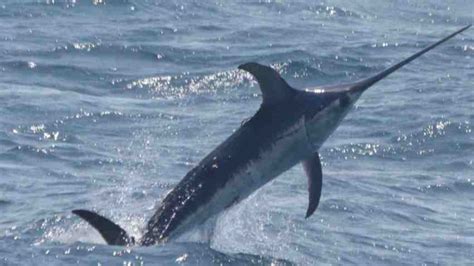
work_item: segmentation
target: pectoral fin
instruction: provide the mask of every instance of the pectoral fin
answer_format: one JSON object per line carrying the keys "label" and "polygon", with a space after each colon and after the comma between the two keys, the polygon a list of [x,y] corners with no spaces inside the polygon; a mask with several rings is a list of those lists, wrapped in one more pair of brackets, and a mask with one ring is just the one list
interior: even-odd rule
{"label": "pectoral fin", "polygon": [[303,167],[306,173],[308,180],[309,201],[309,205],[306,214],[305,219],[311,216],[317,208],[320,200],[322,185],[322,169],[319,155],[317,152],[312,155],[312,157],[307,159],[308,160],[303,161]]}

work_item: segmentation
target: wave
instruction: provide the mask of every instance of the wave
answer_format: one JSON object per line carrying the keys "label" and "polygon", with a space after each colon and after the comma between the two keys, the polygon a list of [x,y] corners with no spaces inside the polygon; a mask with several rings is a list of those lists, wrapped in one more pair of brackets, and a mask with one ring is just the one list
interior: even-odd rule
{"label": "wave", "polygon": [[[12,60],[0,62],[1,66],[10,73],[5,78],[7,82],[17,85],[28,85],[55,88],[62,91],[68,90],[84,94],[93,95],[103,95],[113,89],[111,85],[105,80],[112,79],[111,75],[106,71],[99,70],[83,66],[68,65],[62,64],[37,62],[22,60]],[[21,78],[25,76],[34,77],[36,81],[32,82],[28,79]],[[98,91],[94,84],[104,89]],[[79,86],[76,85],[84,83],[86,84]]]}
{"label": "wave", "polygon": [[[95,56],[100,58],[121,56],[121,58],[132,57],[136,59],[155,61],[163,58],[163,54],[173,49],[169,47],[165,46],[137,45],[122,45],[98,42],[78,42],[67,44],[63,46],[59,46],[49,51],[37,51],[32,53],[41,56],[50,56],[70,54],[75,54]],[[172,28],[163,28],[150,34],[156,35],[165,30],[172,31]],[[160,50],[162,54],[155,52]]]}
{"label": "wave", "polygon": [[451,194],[458,195],[458,193],[470,193],[474,192],[474,179],[468,178],[464,180],[458,180],[446,182],[429,184],[417,187],[416,189],[420,192],[431,194]]}
{"label": "wave", "polygon": [[65,7],[86,6],[92,6],[109,5],[118,6],[123,5],[127,5],[131,4],[131,0],[89,0],[85,1],[69,0],[52,0],[32,1],[28,1],[22,2],[22,5],[31,6],[39,6],[43,8],[48,7],[52,7],[57,6],[62,7],[67,6]]}
{"label": "wave", "polygon": [[[438,155],[438,150],[442,150],[444,154],[447,153],[453,153],[457,154],[474,148],[474,144],[468,139],[472,131],[470,124],[467,121],[463,122],[455,122],[447,120],[441,120],[426,126],[420,130],[410,133],[391,137],[388,142],[370,143],[355,143],[339,145],[324,149],[328,157],[333,158],[349,160],[355,160],[362,157],[384,158],[403,161],[409,159],[413,159]],[[465,162],[461,161],[448,162],[454,166],[461,164],[464,167],[468,167]],[[387,134],[394,135],[390,132],[380,132],[376,134],[379,137]],[[374,132],[367,135],[373,137]]]}
{"label": "wave", "polygon": [[[212,248],[209,244],[203,243],[183,242],[179,243],[175,242],[148,247],[141,247],[137,246],[127,247],[110,246],[103,244],[103,240],[90,226],[83,223],[73,224],[72,216],[57,215],[53,217],[40,219],[23,227],[13,227],[6,230],[0,237],[0,249],[5,245],[12,245],[22,243],[31,243],[34,248],[28,251],[35,257],[34,262],[41,261],[56,264],[74,261],[81,264],[87,264],[101,262],[111,263],[134,262],[143,264],[160,262],[160,264],[178,264],[201,265],[219,264],[232,265],[295,265],[290,261],[269,256],[241,253],[225,253]],[[9,258],[10,263],[14,263],[17,257],[21,263],[29,262],[23,258],[10,254]],[[10,251],[24,254],[24,250]],[[143,222],[140,217],[139,222]],[[21,233],[21,238],[17,237]],[[130,220],[128,222],[136,223]]]}
{"label": "wave", "polygon": [[53,153],[54,150],[50,147],[38,147],[31,145],[19,145],[4,152],[0,154],[0,158],[4,160],[17,161],[22,161],[27,158],[36,159],[48,160],[53,161],[63,161],[55,155]]}
{"label": "wave", "polygon": [[[147,77],[135,80],[119,79],[113,80],[112,84],[123,88],[127,90],[144,90],[150,93],[155,97],[169,98],[170,97],[182,98],[188,96],[200,94],[214,94],[219,92],[234,91],[240,88],[253,86],[257,85],[254,79],[249,73],[234,69],[232,70],[223,71],[207,74],[200,74],[184,73],[177,75],[160,75]],[[327,57],[318,59],[304,60],[295,60],[289,59],[285,62],[278,62],[270,64],[278,71],[290,81],[301,83],[303,79],[313,80],[315,76],[320,78],[322,84],[326,80],[333,80],[337,78],[352,79],[350,73],[366,72],[370,72],[374,69],[355,63],[357,59],[348,57],[339,60]],[[303,51],[293,50],[295,51],[285,52],[283,57],[289,58],[293,57],[298,58],[305,58],[310,55]],[[272,53],[267,56],[261,56],[255,61],[270,61],[275,58],[282,58],[276,53]],[[249,90],[245,90],[247,95],[251,94]],[[331,71],[334,69],[338,69],[338,71]]]}
{"label": "wave", "polygon": [[9,205],[14,203],[13,202],[13,201],[8,200],[4,199],[0,199],[0,207],[3,206]]}
{"label": "wave", "polygon": [[300,13],[304,12],[314,14],[318,16],[323,16],[346,17],[350,17],[361,18],[361,15],[354,11],[346,8],[328,5],[303,2],[294,2],[291,4],[287,4],[286,2],[272,1],[259,1],[257,2],[252,2],[248,3],[248,6],[264,7],[269,10],[278,13],[285,12],[285,14],[290,15],[294,13]]}
{"label": "wave", "polygon": [[307,10],[318,15],[322,15],[340,17],[340,18],[345,17],[357,18],[359,19],[364,17],[357,12],[356,11],[345,8],[334,6],[316,4],[316,5],[312,6],[308,6]]}

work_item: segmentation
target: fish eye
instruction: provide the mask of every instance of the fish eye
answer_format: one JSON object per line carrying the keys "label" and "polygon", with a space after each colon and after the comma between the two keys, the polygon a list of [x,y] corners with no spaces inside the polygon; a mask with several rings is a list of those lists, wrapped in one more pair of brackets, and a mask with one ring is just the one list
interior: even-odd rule
{"label": "fish eye", "polygon": [[346,94],[342,96],[339,100],[340,107],[344,107],[343,108],[348,106],[350,103],[350,99],[348,95]]}

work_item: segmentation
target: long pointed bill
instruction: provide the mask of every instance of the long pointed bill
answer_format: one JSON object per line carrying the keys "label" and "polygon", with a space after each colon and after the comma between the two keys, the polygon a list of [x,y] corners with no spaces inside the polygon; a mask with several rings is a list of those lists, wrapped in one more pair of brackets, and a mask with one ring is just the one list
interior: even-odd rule
{"label": "long pointed bill", "polygon": [[446,37],[435,43],[418,52],[404,60],[369,78],[360,81],[355,84],[350,90],[355,92],[359,91],[362,92],[377,82],[386,77],[400,68],[414,60],[420,56],[434,48],[448,40],[472,26],[468,25]]}
{"label": "long pointed bill", "polygon": [[[346,115],[357,100],[365,90],[374,84],[415,59],[432,49],[453,37],[469,28],[472,25],[468,25],[437,42],[431,45],[400,62],[375,75],[357,82],[349,84],[341,84],[321,87],[320,92],[314,91],[315,92],[307,91],[316,98],[314,111],[306,114],[305,121],[305,125],[308,138],[315,152],[318,150],[324,142],[337,127],[339,123]],[[324,103],[322,110],[321,103]],[[310,208],[310,214],[313,208]]]}

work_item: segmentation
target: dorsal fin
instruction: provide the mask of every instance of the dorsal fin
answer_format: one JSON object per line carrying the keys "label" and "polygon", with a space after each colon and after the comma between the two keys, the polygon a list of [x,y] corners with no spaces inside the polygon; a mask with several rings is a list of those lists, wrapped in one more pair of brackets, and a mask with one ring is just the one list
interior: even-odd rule
{"label": "dorsal fin", "polygon": [[259,85],[262,92],[263,101],[262,105],[267,106],[275,104],[286,100],[292,96],[295,92],[280,75],[277,71],[270,67],[259,64],[257,63],[251,62],[240,65],[238,68],[246,71],[253,75],[257,81]]}

